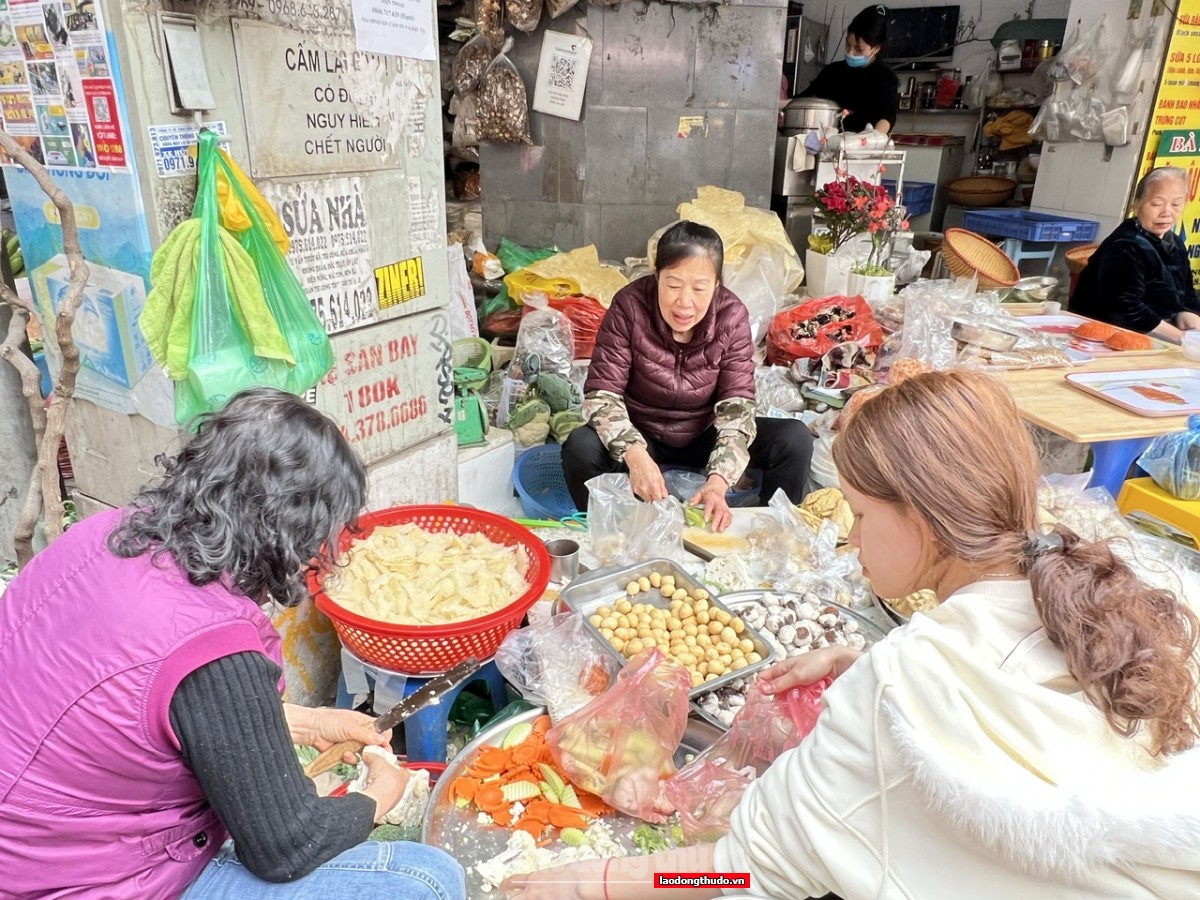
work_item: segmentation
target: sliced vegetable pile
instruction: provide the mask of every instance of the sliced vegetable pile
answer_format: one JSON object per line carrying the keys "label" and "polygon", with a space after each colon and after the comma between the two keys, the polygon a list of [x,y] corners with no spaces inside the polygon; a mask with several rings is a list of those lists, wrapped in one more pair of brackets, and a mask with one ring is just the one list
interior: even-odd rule
{"label": "sliced vegetable pile", "polygon": [[465,773],[450,783],[450,796],[459,808],[475,807],[495,824],[527,832],[536,839],[543,839],[552,828],[560,829],[559,837],[569,845],[578,846],[584,841],[583,831],[595,819],[615,812],[600,797],[574,788],[554,761],[544,737],[551,727],[550,716],[542,715],[532,723],[517,724],[510,729],[500,746],[483,746]]}

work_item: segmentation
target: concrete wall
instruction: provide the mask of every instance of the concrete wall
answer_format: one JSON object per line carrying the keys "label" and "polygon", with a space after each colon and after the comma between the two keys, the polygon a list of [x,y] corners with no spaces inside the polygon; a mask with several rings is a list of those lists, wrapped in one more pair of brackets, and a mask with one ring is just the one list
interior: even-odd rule
{"label": "concrete wall", "polygon": [[[491,246],[504,235],[528,245],[572,247],[595,243],[604,259],[644,256],[648,235],[674,220],[677,205],[694,197],[697,186],[712,184],[742,192],[751,206],[769,205],[782,62],[785,4],[741,5],[698,5],[627,2],[615,7],[581,6],[555,21],[543,16],[543,29],[590,35],[594,42],[581,122],[532,113],[533,147],[486,144],[480,149],[485,238]],[[541,45],[541,34],[518,35],[512,57],[532,94]],[[702,117],[702,125],[681,129],[681,118]]]}

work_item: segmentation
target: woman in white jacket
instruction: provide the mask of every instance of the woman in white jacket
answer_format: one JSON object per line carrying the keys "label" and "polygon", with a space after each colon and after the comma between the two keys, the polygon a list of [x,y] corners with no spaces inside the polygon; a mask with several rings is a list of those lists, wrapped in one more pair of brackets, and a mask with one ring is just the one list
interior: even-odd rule
{"label": "woman in white jacket", "polygon": [[[850,537],[875,588],[884,597],[931,589],[944,601],[862,656],[839,648],[814,652],[769,670],[760,684],[773,693],[829,675],[836,677],[815,730],[752,785],[734,811],[730,833],[717,843],[647,857],[578,864],[514,880],[509,893],[521,899],[630,900],[655,897],[654,872],[749,872],[751,896],[776,898],[820,897],[1003,900],[1067,900],[1071,898],[1200,898],[1200,763],[1196,652],[1200,621],[1174,594],[1145,587],[1105,543],[1086,544],[1063,527],[1046,536],[1037,531],[1038,459],[1007,390],[994,378],[966,372],[919,375],[879,393],[856,411],[834,444],[834,456],[856,523]],[[718,897],[719,889],[673,890],[673,899]]]}

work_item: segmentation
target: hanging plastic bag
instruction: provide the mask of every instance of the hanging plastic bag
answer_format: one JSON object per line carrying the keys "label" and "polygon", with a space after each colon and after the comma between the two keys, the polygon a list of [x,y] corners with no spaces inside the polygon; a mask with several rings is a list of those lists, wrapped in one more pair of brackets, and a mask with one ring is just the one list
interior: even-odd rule
{"label": "hanging plastic bag", "polygon": [[616,659],[604,649],[587,628],[582,616],[576,613],[559,614],[538,625],[532,625],[510,632],[496,652],[495,662],[502,675],[530,702],[546,706],[553,721],[557,722],[589,703],[612,685],[620,668]]}
{"label": "hanging plastic bag", "polygon": [[1138,465],[1149,474],[1156,484],[1169,494],[1183,500],[1200,500],[1200,415],[1193,415],[1188,418],[1186,431],[1163,435],[1155,438],[1138,460]]}
{"label": "hanging plastic bag", "polygon": [[556,19],[573,8],[578,4],[579,0],[546,0],[546,7],[552,19]]}
{"label": "hanging plastic bag", "polygon": [[248,211],[252,211],[285,257],[290,248],[290,239],[276,211],[226,151],[218,146],[218,154],[223,164],[217,178],[218,198],[221,214],[221,225],[230,232],[241,233],[251,228],[254,218]]}
{"label": "hanging plastic bag", "polygon": [[883,343],[882,330],[874,318],[869,305],[860,297],[829,297],[810,301],[775,315],[767,332],[767,360],[772,365],[789,365],[799,358],[820,359],[837,345],[851,341],[857,343],[865,352],[876,353]]}
{"label": "hanging plastic bag", "polygon": [[574,356],[574,337],[571,322],[565,314],[549,307],[547,299],[544,295],[527,301],[518,332],[515,351],[509,372],[510,377],[531,382],[543,374],[553,374],[569,380]]}
{"label": "hanging plastic bag", "polygon": [[503,0],[476,0],[476,14],[475,18],[477,31],[496,46],[503,40]]}
{"label": "hanging plastic bag", "polygon": [[244,176],[228,156],[222,153],[218,161],[220,168],[229,178],[233,193],[247,212],[252,225],[240,235],[239,240],[253,261],[266,303],[289,348],[294,364],[287,373],[286,390],[296,394],[303,394],[316,385],[332,368],[334,361],[332,346],[323,324],[316,314],[301,284],[258,214],[256,205],[243,193]]}
{"label": "hanging plastic bag", "polygon": [[662,822],[666,818],[657,808],[661,781],[676,774],[674,758],[686,728],[691,680],[688,672],[655,649],[636,654],[619,673],[615,684],[607,691],[554,726],[547,734],[547,743],[556,762],[576,786],[597,795],[619,811],[645,821]]}
{"label": "hanging plastic bag", "polygon": [[995,70],[995,62],[993,57],[989,55],[983,67],[971,82],[964,90],[963,97],[963,106],[975,109],[981,109],[986,105],[989,99],[1000,93],[1003,88],[1001,77]]}
{"label": "hanging plastic bag", "polygon": [[633,493],[628,476],[621,472],[597,476],[586,483],[589,492],[588,521],[592,551],[602,565],[624,565],[659,557],[678,559],[683,552],[682,536],[685,523],[683,505],[672,496],[652,503],[641,500]]}
{"label": "hanging plastic bag", "polygon": [[493,43],[482,33],[472,38],[462,47],[454,58],[451,81],[455,93],[461,97],[475,92],[480,85],[483,75],[493,58],[495,49]]}
{"label": "hanging plastic bag", "polygon": [[506,0],[506,10],[508,22],[516,30],[527,33],[536,31],[541,19],[543,0]]}
{"label": "hanging plastic bag", "polygon": [[462,94],[456,94],[452,100],[452,107],[451,112],[454,117],[451,141],[453,147],[461,150],[465,150],[478,147],[480,138],[478,114],[476,96],[472,91]]}
{"label": "hanging plastic bag", "polygon": [[478,110],[481,140],[499,143],[513,143],[532,144],[526,87],[519,72],[506,55],[511,49],[513,41],[510,37],[505,43],[504,48],[488,66],[483,76],[478,98]]}
{"label": "hanging plastic bag", "polygon": [[832,681],[827,677],[813,684],[792,689],[782,695],[772,696],[752,687],[728,731],[663,786],[664,803],[677,811],[686,843],[714,842],[729,831],[731,814],[747,787],[784,753],[798,746],[816,724],[821,708],[821,696]]}

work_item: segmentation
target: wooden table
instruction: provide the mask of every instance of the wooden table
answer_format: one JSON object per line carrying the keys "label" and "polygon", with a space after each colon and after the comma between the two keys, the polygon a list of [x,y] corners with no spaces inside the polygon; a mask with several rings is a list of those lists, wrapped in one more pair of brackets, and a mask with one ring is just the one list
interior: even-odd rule
{"label": "wooden table", "polygon": [[1131,465],[1155,436],[1186,429],[1187,416],[1155,417],[1141,416],[1071,387],[1065,380],[1065,375],[1075,372],[1136,371],[1167,367],[1200,369],[1200,364],[1190,361],[1177,348],[1157,353],[1127,357],[1101,357],[1091,363],[1069,369],[1006,370],[1002,376],[1013,394],[1023,417],[1073,442],[1093,444],[1094,459],[1091,486],[1105,487],[1116,497]]}

